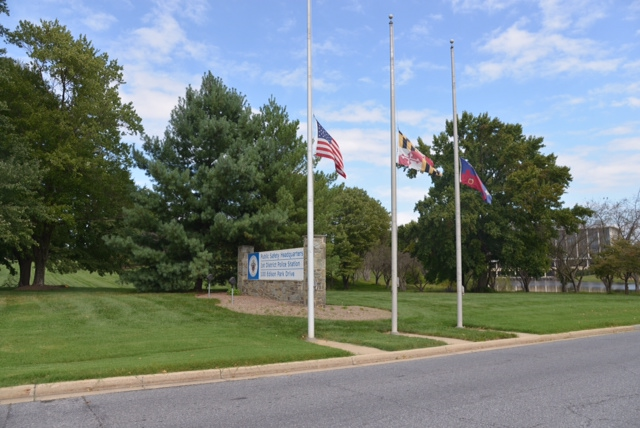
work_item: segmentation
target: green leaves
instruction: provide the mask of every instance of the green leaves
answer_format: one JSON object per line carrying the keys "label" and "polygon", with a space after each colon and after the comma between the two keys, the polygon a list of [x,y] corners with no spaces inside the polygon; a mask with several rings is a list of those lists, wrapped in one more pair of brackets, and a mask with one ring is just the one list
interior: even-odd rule
{"label": "green leaves", "polygon": [[[117,248],[125,248],[135,265],[126,275],[141,290],[169,289],[164,284],[182,289],[192,288],[211,272],[219,282],[235,275],[238,245],[252,245],[259,251],[299,246],[306,226],[306,176],[304,172],[306,146],[297,135],[298,121],[290,121],[286,110],[271,99],[256,113],[252,112],[243,95],[225,86],[221,80],[208,73],[203,76],[200,88],[189,87],[172,112],[170,121],[163,138],[145,136],[144,151],[135,154],[137,164],[152,180],[153,190],[143,189],[134,210],[127,211],[126,231],[110,241]],[[181,276],[180,280],[168,281],[169,274]],[[164,250],[157,254],[158,246]]]}
{"label": "green leaves", "polygon": [[319,229],[318,233],[326,233],[328,246],[327,259],[337,255],[336,264],[332,273],[327,267],[327,272],[342,277],[344,287],[347,288],[355,272],[363,266],[365,254],[386,238],[390,228],[390,215],[378,201],[370,197],[363,189],[347,187],[343,184],[329,189],[331,203],[323,206],[330,222],[325,229]]}
{"label": "green leaves", "polygon": [[[127,206],[133,185],[128,169],[131,164],[129,145],[122,142],[122,134],[142,132],[141,122],[131,104],[122,104],[118,91],[122,81],[122,68],[105,53],[101,53],[83,36],[76,38],[57,21],[41,21],[39,25],[22,20],[16,30],[7,33],[8,41],[24,49],[30,59],[26,65],[10,59],[1,58],[3,74],[8,78],[0,81],[0,98],[8,107],[5,113],[12,132],[25,148],[26,163],[39,166],[37,193],[29,202],[34,209],[29,217],[33,232],[32,238],[34,245],[28,250],[15,247],[6,251],[25,263],[24,268],[30,271],[31,259],[36,261],[36,284],[43,285],[46,262],[61,269],[85,268],[102,272],[115,270],[117,258],[106,252],[101,236],[115,228],[123,206]],[[15,138],[0,147],[0,153],[5,155],[16,142]]]}
{"label": "green leaves", "polygon": [[[562,207],[561,198],[571,181],[570,168],[556,165],[556,156],[540,153],[544,147],[542,138],[523,135],[520,124],[506,124],[485,114],[477,116],[464,112],[458,122],[459,145],[462,156],[474,166],[493,198],[492,205],[484,203],[478,193],[463,186],[460,188],[463,260],[463,271],[468,280],[470,275],[478,288],[488,283],[492,261],[497,260],[504,272],[531,278],[543,274],[549,266],[550,244],[557,227],[576,221],[576,213]],[[444,168],[443,177],[435,180],[428,196],[416,205],[419,215],[415,253],[427,268],[431,281],[455,280],[455,244],[454,175],[452,135],[452,122],[446,121],[446,131],[434,137],[431,153],[435,164]]]}

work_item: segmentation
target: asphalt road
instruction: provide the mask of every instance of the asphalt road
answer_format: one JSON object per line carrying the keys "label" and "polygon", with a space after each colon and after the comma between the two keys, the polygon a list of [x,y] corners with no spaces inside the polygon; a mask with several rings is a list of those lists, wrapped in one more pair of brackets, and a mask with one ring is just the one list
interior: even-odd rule
{"label": "asphalt road", "polygon": [[493,350],[334,370],[178,387],[4,405],[0,406],[0,428],[45,427],[101,427],[398,427],[640,427],[640,331],[629,332]]}

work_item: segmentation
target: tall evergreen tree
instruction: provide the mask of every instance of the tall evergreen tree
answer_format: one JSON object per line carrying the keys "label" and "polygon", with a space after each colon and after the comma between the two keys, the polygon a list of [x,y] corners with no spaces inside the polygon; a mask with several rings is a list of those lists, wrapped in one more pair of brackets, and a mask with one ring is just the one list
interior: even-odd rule
{"label": "tall evergreen tree", "polygon": [[286,110],[271,99],[257,112],[252,111],[244,96],[226,86],[209,72],[203,76],[200,88],[188,87],[184,98],[180,98],[162,138],[146,136],[143,151],[136,153],[137,164],[151,179],[153,189],[142,189],[137,196],[135,207],[126,211],[125,231],[109,239],[110,244],[119,251],[130,255],[131,265],[122,276],[141,290],[185,290],[201,287],[205,277],[212,273],[219,282],[235,275],[238,245],[252,245],[259,251],[301,246],[306,224],[306,146],[297,134],[298,122],[289,120]]}

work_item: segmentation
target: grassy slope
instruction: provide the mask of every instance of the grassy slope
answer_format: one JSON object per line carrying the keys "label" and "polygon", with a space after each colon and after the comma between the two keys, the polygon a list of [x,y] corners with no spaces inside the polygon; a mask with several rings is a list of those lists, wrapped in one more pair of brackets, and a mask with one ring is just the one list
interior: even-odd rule
{"label": "grassy slope", "polygon": [[299,339],[307,324],[303,319],[252,316],[232,312],[216,306],[214,300],[196,298],[191,294],[141,294],[131,291],[69,288],[56,291],[37,292],[0,291],[0,300],[0,386],[76,379],[214,368],[332,357],[349,355],[342,351],[315,345]]}

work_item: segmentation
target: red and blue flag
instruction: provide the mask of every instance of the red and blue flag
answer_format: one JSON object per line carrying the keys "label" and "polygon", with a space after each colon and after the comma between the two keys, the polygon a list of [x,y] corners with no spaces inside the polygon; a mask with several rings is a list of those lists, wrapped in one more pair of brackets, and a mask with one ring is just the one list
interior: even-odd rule
{"label": "red and blue flag", "polygon": [[461,163],[461,167],[460,182],[465,185],[480,192],[482,194],[483,200],[489,204],[491,204],[492,200],[492,196],[491,196],[473,167],[464,159],[460,157]]}

